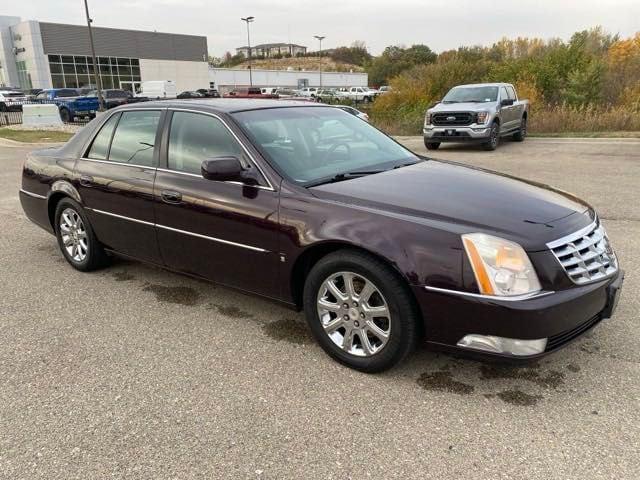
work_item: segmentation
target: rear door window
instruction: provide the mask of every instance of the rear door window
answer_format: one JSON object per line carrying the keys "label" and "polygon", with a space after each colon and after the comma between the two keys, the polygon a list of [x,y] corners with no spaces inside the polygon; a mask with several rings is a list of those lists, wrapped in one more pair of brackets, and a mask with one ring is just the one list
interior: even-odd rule
{"label": "rear door window", "polygon": [[143,111],[130,111],[122,113],[112,141],[108,159],[111,161],[152,167],[155,166],[154,155],[154,150],[156,135],[161,113],[161,111],[145,110]]}
{"label": "rear door window", "polygon": [[107,120],[95,137],[89,150],[87,157],[91,159],[106,160],[109,152],[109,146],[113,132],[118,120],[120,114],[116,114]]}

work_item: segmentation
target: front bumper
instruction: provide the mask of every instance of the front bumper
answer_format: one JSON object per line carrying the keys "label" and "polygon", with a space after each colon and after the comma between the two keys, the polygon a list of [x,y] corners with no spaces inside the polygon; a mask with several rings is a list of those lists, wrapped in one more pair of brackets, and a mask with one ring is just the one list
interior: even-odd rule
{"label": "front bumper", "polygon": [[[620,269],[614,276],[599,282],[521,300],[499,299],[441,289],[432,290],[422,285],[413,289],[423,314],[428,344],[444,349],[469,352],[475,356],[523,360],[530,360],[543,356],[564,346],[580,336],[602,320],[611,317],[616,306],[625,273]],[[519,356],[461,348],[456,344],[468,334],[473,334],[525,340],[547,339],[546,349],[537,355]]]}
{"label": "front bumper", "polygon": [[466,126],[462,127],[452,126],[430,126],[422,128],[425,141],[436,142],[457,142],[480,141],[485,141],[489,140],[491,128],[487,126],[477,126]]}

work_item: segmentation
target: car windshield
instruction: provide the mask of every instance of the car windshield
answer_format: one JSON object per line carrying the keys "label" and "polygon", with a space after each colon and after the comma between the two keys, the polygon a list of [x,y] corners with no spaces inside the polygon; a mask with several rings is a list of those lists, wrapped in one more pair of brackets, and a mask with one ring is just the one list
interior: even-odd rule
{"label": "car windshield", "polygon": [[443,99],[443,102],[461,103],[462,102],[495,102],[497,99],[498,91],[498,87],[494,86],[484,86],[480,87],[457,87],[450,90]]}
{"label": "car windshield", "polygon": [[287,107],[238,112],[233,115],[245,132],[280,172],[295,182],[305,185],[322,183],[342,174],[352,174],[384,170],[419,161],[418,157],[367,123],[340,109],[331,107]]}

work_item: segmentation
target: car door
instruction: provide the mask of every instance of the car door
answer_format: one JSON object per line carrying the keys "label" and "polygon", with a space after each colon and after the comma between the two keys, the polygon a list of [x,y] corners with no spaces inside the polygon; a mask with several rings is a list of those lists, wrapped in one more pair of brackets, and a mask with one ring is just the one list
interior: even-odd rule
{"label": "car door", "polygon": [[[163,260],[168,267],[185,273],[198,275],[234,287],[272,297],[280,295],[277,280],[279,259],[278,250],[278,192],[271,186],[238,138],[221,118],[212,114],[176,110],[171,113],[164,133],[161,163],[156,179],[154,191],[158,242]],[[207,180],[201,176],[201,161],[220,156],[237,156],[255,179],[255,185]]]}
{"label": "car door", "polygon": [[156,263],[161,263],[154,226],[153,187],[159,155],[158,134],[163,115],[163,109],[136,109],[110,115],[92,140],[83,157],[76,162],[75,174],[77,187],[97,237],[106,247],[127,255]]}
{"label": "car door", "polygon": [[[505,105],[501,107],[501,132],[505,132],[513,128],[513,123],[514,118],[513,109],[513,105]],[[506,89],[503,85],[500,89],[500,101],[509,99],[509,97]]]}

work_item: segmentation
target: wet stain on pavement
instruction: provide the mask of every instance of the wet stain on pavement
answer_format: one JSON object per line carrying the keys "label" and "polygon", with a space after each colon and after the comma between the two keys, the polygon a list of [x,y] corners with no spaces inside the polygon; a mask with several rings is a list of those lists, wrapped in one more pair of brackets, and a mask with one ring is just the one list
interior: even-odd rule
{"label": "wet stain on pavement", "polygon": [[572,364],[568,364],[566,368],[570,371],[574,373],[576,373],[580,371],[580,367],[578,365]]}
{"label": "wet stain on pavement", "polygon": [[128,281],[134,280],[135,278],[133,275],[126,271],[122,271],[118,272],[114,272],[112,275],[115,280],[119,282]]}
{"label": "wet stain on pavement", "polygon": [[496,396],[505,402],[513,405],[520,406],[532,406],[534,405],[543,398],[541,395],[531,395],[523,392],[519,390],[507,390],[494,394],[486,394],[485,397],[488,398],[492,398]]}
{"label": "wet stain on pavement", "polygon": [[193,288],[181,286],[170,287],[157,284],[147,284],[142,290],[154,293],[158,301],[188,306],[192,306],[197,304],[200,296],[198,292]]}
{"label": "wet stain on pavement", "polygon": [[552,370],[542,373],[539,370],[539,366],[535,365],[528,367],[518,367],[499,365],[482,365],[480,369],[482,379],[507,379],[524,380],[532,382],[541,387],[554,388],[561,386],[564,382],[564,373]]}
{"label": "wet stain on pavement", "polygon": [[294,344],[302,345],[311,343],[313,339],[307,325],[303,322],[290,319],[284,319],[266,324],[262,328],[264,333],[273,339],[287,341]]}
{"label": "wet stain on pavement", "polygon": [[249,312],[243,310],[235,306],[228,306],[217,304],[213,304],[208,307],[210,309],[215,309],[221,314],[228,317],[242,319],[249,319],[253,318],[253,314]]}
{"label": "wet stain on pavement", "polygon": [[441,391],[463,395],[468,395],[474,392],[475,387],[453,379],[450,371],[442,369],[440,371],[428,373],[430,372],[423,373],[417,380],[417,382],[423,389],[433,391]]}

